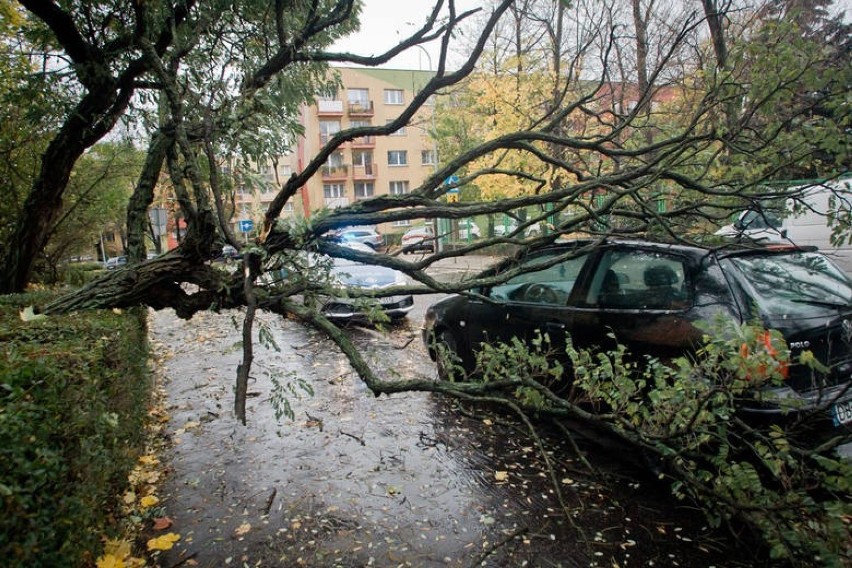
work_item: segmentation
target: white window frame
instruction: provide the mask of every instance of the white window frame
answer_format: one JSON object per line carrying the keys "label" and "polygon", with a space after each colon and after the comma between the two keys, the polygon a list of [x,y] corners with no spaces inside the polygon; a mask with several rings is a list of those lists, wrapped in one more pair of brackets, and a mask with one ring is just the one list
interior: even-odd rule
{"label": "white window frame", "polygon": [[[405,125],[404,125],[398,129],[397,130],[390,133],[389,136],[406,136],[407,134]],[[390,119],[386,121],[386,125],[394,121]]]}
{"label": "white window frame", "polygon": [[437,164],[437,158],[435,150],[421,150],[421,161],[422,165],[433,165]]}
{"label": "white window frame", "polygon": [[340,199],[346,197],[345,186],[343,183],[323,183],[323,195],[325,199]]}
{"label": "white window frame", "polygon": [[403,89],[384,89],[384,103],[390,105],[405,105],[405,97]]}
{"label": "white window frame", "polygon": [[[358,181],[354,183],[354,195],[355,199],[365,199],[370,198],[375,196],[375,183],[370,181],[371,182],[363,181]],[[359,192],[359,186],[365,190],[369,188],[369,192],[365,191]]]}
{"label": "white window frame", "polygon": [[[347,88],[347,102],[351,104],[360,104],[365,106],[365,107],[369,105],[370,98],[369,97],[369,89],[365,88]],[[354,97],[353,95],[359,95]]]}
{"label": "white window frame", "polygon": [[[408,165],[407,154],[407,150],[388,150],[387,155],[388,167],[403,167]],[[398,159],[392,160],[392,156],[394,156]]]}
{"label": "white window frame", "polygon": [[405,195],[409,193],[410,189],[409,180],[396,180],[389,182],[389,195]]}

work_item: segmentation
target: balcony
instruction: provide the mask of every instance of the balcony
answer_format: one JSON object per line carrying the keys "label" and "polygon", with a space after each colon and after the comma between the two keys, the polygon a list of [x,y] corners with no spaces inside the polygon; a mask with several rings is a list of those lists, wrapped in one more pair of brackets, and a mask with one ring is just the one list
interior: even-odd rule
{"label": "balcony", "polygon": [[339,197],[333,198],[328,197],[324,198],[324,206],[330,209],[342,207],[349,205],[349,198],[345,197]]}
{"label": "balcony", "polygon": [[347,179],[348,176],[349,166],[344,164],[339,165],[326,165],[321,168],[321,175],[323,180],[340,180]]}
{"label": "balcony", "polygon": [[351,142],[351,148],[371,148],[375,147],[375,136],[363,136],[353,139]]}
{"label": "balcony", "polygon": [[369,163],[368,164],[358,165],[353,165],[353,178],[356,180],[373,180],[377,175],[377,164]]}
{"label": "balcony", "polygon": [[331,101],[325,100],[317,100],[317,106],[318,114],[322,116],[343,116],[343,101],[335,100]]}
{"label": "balcony", "polygon": [[370,101],[349,101],[347,109],[348,116],[353,117],[373,116],[374,114],[373,101],[369,100]]}

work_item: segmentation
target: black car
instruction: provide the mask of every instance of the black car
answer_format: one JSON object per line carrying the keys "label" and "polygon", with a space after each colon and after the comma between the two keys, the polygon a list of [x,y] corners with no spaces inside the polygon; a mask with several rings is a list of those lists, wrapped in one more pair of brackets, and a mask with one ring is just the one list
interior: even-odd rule
{"label": "black car", "polygon": [[[792,401],[789,407],[814,408],[819,404],[832,409],[835,425],[852,425],[852,281],[824,256],[814,251],[785,246],[712,249],[641,241],[608,241],[596,244],[580,241],[560,243],[528,251],[481,274],[497,283],[474,290],[478,295],[453,295],[428,308],[422,335],[432,358],[436,360],[436,342],[441,342],[458,355],[462,366],[469,372],[475,367],[474,353],[482,343],[505,342],[515,336],[526,340],[543,331],[555,340],[569,332],[576,346],[611,347],[613,335],[633,353],[666,359],[693,351],[704,335],[697,323],[710,321],[722,314],[738,322],[761,322],[764,327],[779,330],[789,344],[791,363],[805,349],[830,368],[828,375],[815,378],[809,369],[792,363],[784,386],[773,391],[774,398]],[[778,404],[752,408],[754,412],[779,413]]]}

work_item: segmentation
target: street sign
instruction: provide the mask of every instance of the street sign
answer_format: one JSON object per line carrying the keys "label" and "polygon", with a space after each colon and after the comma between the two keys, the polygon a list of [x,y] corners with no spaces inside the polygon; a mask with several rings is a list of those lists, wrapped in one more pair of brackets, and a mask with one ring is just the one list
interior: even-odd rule
{"label": "street sign", "polygon": [[239,220],[239,228],[241,232],[246,233],[251,232],[254,228],[254,224],[253,220],[247,219],[249,220]]}
{"label": "street sign", "polygon": [[456,192],[449,191],[446,196],[447,198],[447,202],[449,203],[453,203],[458,202],[459,198],[459,194],[456,190]]}
{"label": "street sign", "polygon": [[[458,184],[459,180],[459,176],[454,174],[445,179],[444,184],[448,186]],[[451,192],[457,192],[459,191],[458,187],[456,187],[449,190]]]}

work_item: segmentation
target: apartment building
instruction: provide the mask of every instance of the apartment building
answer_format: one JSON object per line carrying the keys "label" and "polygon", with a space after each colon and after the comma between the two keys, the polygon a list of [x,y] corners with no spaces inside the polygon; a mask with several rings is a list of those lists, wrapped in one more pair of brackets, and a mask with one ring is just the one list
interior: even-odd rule
{"label": "apartment building", "polygon": [[[337,132],[351,127],[384,125],[397,118],[434,73],[428,71],[360,68],[335,68],[341,79],[342,88],[332,96],[319,98],[314,105],[302,107],[301,120],[305,130],[290,155],[281,157],[274,163],[260,164],[253,174],[260,182],[260,190],[243,190],[237,196],[237,219],[258,219],[268,206],[282,182],[294,172],[299,172]],[[346,143],[332,154],[317,174],[311,178],[282,215],[309,215],[318,209],[343,207],[359,200],[382,195],[407,193],[418,187],[437,166],[435,144],[428,134],[432,123],[433,104],[425,104],[410,122],[389,136],[365,136]],[[401,231],[409,222],[398,222],[378,228],[383,232]]]}

